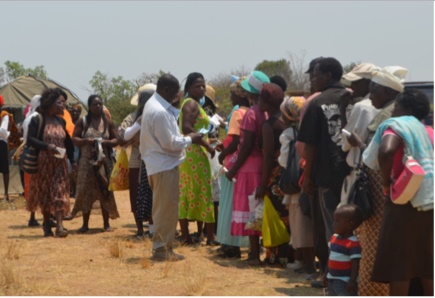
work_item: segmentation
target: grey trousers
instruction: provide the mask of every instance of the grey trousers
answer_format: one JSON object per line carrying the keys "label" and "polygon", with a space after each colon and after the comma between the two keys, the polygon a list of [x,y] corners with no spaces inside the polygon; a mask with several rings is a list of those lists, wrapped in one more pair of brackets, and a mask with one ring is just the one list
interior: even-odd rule
{"label": "grey trousers", "polygon": [[152,216],[155,230],[153,238],[153,250],[163,247],[169,250],[172,250],[178,220],[179,208],[179,172],[178,167],[174,168],[174,169],[158,173],[148,176],[150,186],[153,192],[153,199]]}

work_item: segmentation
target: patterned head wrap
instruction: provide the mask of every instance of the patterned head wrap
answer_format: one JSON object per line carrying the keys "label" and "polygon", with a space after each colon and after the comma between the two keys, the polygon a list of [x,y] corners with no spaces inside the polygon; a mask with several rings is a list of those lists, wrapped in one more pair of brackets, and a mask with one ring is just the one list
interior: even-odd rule
{"label": "patterned head wrap", "polygon": [[285,97],[280,107],[283,116],[292,122],[298,122],[299,120],[300,112],[306,100],[304,97]]}
{"label": "patterned head wrap", "polygon": [[246,89],[245,91],[241,85],[241,82],[245,80],[247,76],[242,76],[239,78],[234,82],[230,85],[230,91],[234,93],[241,98],[247,98],[247,94]]}

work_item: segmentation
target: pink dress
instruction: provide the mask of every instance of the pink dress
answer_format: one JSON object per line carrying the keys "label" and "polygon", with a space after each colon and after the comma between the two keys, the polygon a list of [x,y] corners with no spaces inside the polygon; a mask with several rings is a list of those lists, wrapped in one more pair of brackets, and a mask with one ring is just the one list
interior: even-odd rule
{"label": "pink dress", "polygon": [[258,105],[254,105],[251,109],[248,110],[242,120],[240,136],[240,144],[237,153],[233,156],[238,156],[238,152],[243,144],[245,131],[251,131],[255,133],[255,143],[249,156],[235,177],[238,181],[234,184],[233,203],[233,209],[231,225],[231,235],[236,236],[261,235],[261,231],[245,230],[245,226],[249,216],[249,209],[248,196],[254,192],[261,181],[262,159],[262,152],[259,146],[259,142],[262,132],[262,124],[267,119],[267,115],[263,112],[261,112]]}

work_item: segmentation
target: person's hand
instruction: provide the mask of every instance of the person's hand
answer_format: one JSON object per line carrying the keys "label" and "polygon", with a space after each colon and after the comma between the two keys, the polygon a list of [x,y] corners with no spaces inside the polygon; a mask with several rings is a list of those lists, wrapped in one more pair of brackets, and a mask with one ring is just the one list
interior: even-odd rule
{"label": "person's hand", "polygon": [[256,200],[260,200],[264,199],[264,197],[266,193],[266,188],[263,186],[261,185],[257,187],[255,195]]}
{"label": "person's hand", "polygon": [[207,152],[210,153],[211,157],[212,158],[213,158],[215,154],[215,150],[213,146],[209,145],[207,147]]}
{"label": "person's hand", "polygon": [[55,145],[53,144],[49,144],[47,150],[49,152],[53,154],[59,154],[59,152],[57,150]]}
{"label": "person's hand", "polygon": [[94,144],[95,140],[95,138],[94,138],[88,137],[90,138],[86,138],[87,144],[92,145]]}
{"label": "person's hand", "polygon": [[356,281],[354,281],[350,280],[347,284],[346,290],[349,294],[354,293],[355,293],[357,289],[357,285]]}
{"label": "person's hand", "polygon": [[192,133],[187,135],[187,136],[191,137],[193,145],[194,144],[200,144],[201,140],[204,136],[204,134],[198,133]]}
{"label": "person's hand", "polygon": [[304,176],[304,179],[302,189],[303,192],[311,196],[314,195],[315,188],[314,183],[310,177]]}
{"label": "person's hand", "polygon": [[118,145],[122,147],[126,145],[128,142],[129,141],[127,141],[122,138],[118,137],[117,140],[118,138]]}
{"label": "person's hand", "polygon": [[215,150],[219,152],[220,152],[224,149],[224,145],[220,142],[217,144],[216,143]]}
{"label": "person's hand", "polygon": [[233,169],[232,167],[232,169],[225,173],[225,175],[230,182],[232,182],[232,179],[235,177],[236,173]]}
{"label": "person's hand", "polygon": [[361,139],[355,132],[351,132],[351,134],[347,139],[350,145],[352,145],[354,147],[361,147],[359,146],[363,143]]}

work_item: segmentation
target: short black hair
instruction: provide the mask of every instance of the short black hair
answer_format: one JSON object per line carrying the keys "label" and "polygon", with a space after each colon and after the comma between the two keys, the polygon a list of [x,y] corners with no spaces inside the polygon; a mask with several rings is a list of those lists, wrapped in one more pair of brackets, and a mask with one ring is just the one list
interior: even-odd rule
{"label": "short black hair", "polygon": [[401,93],[396,97],[395,104],[399,105],[405,109],[405,110],[409,111],[411,115],[415,117],[419,120],[423,120],[426,116],[427,117],[430,111],[430,105],[429,100],[426,94],[419,90],[414,88],[409,89],[405,89],[404,93]]}
{"label": "short black hair", "polygon": [[353,229],[355,229],[361,225],[363,221],[364,217],[363,218],[363,213],[360,207],[354,204],[345,204],[347,205],[343,205],[336,209],[336,212],[339,212],[353,222]]}
{"label": "short black hair", "polygon": [[157,89],[162,89],[166,87],[175,88],[179,88],[179,83],[178,79],[174,76],[168,73],[161,75],[157,82]]}
{"label": "short black hair", "polygon": [[50,107],[54,104],[61,95],[63,95],[60,88],[46,88],[43,92],[41,96],[40,103],[41,110],[46,113]]}
{"label": "short black hair", "polygon": [[65,101],[67,101],[68,97],[67,93],[62,89],[61,88],[57,88],[55,89],[59,90],[60,94],[65,98]]}
{"label": "short black hair", "polygon": [[340,81],[342,77],[343,73],[343,69],[341,63],[336,59],[332,57],[328,57],[320,60],[317,64],[318,66],[319,64],[319,70],[323,73],[331,73],[331,77],[336,81]]}
{"label": "short black hair", "polygon": [[314,59],[310,61],[308,70],[304,73],[308,74],[313,72],[315,65],[321,60],[325,58],[321,56],[320,57],[314,58]]}
{"label": "short black hair", "polygon": [[278,75],[276,75],[271,77],[270,78],[270,83],[273,83],[281,87],[284,93],[285,92],[287,88],[287,83],[283,77]]}

